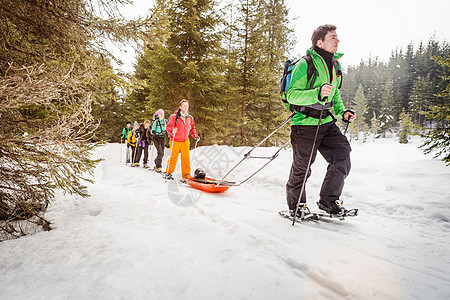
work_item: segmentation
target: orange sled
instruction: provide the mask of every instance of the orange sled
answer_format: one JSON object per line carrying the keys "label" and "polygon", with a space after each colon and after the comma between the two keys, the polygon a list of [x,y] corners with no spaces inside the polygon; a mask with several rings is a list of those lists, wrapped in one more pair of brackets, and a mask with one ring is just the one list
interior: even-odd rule
{"label": "orange sled", "polygon": [[201,179],[191,177],[193,178],[186,178],[185,181],[188,184],[192,187],[199,190],[210,193],[219,193],[227,191],[229,187],[235,184],[234,182],[225,181],[221,181],[213,179],[206,177]]}

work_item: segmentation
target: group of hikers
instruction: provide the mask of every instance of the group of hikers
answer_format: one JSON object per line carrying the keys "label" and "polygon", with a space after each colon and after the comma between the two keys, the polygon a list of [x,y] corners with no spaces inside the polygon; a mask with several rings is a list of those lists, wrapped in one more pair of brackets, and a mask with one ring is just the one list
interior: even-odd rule
{"label": "group of hikers", "polygon": [[[352,122],[356,117],[356,113],[352,110],[345,108],[340,95],[339,89],[342,84],[342,73],[339,60],[342,56],[337,50],[339,42],[335,26],[327,24],[316,28],[311,36],[312,47],[308,49],[305,56],[298,60],[286,62],[282,83],[282,97],[285,108],[294,113],[291,117],[291,142],[293,154],[293,160],[289,177],[286,186],[286,200],[292,217],[300,217],[306,206],[306,182],[311,173],[311,165],[314,161],[319,151],[328,163],[327,172],[323,182],[318,203],[320,209],[332,214],[338,214],[346,211],[340,198],[343,190],[344,180],[350,172],[351,165],[350,160],[351,147],[345,135],[341,133],[336,124],[336,117],[342,118],[344,122]],[[156,117],[150,129],[150,121],[145,121],[142,125],[135,124],[133,129],[127,132],[125,128],[122,136],[127,136],[127,142],[132,151],[132,164],[138,166],[142,152],[144,152],[143,166],[147,168],[148,152],[149,144],[153,142],[158,152],[155,162],[156,172],[161,172],[161,164],[164,153],[164,135],[168,133],[171,143],[171,154],[165,174],[166,178],[173,179],[172,175],[180,152],[183,179],[190,176],[189,146],[189,134],[198,140],[193,117],[188,112],[189,102],[183,99],[179,107],[169,119],[167,123],[164,119],[164,111],[160,109],[156,113]]]}
{"label": "group of hikers", "polygon": [[[191,176],[189,151],[190,149],[189,134],[198,141],[200,138],[196,132],[194,119],[189,113],[189,103],[185,98],[180,102],[179,106],[169,118],[167,121],[165,117],[164,109],[158,109],[153,116],[153,124],[149,119],[140,124],[135,121],[133,125],[128,121],[121,135],[121,140],[125,139],[127,144],[126,163],[130,163],[134,167],[138,167],[143,153],[143,168],[149,168],[148,160],[149,158],[149,146],[152,150],[156,148],[157,154],[154,162],[155,166],[154,171],[164,174],[165,179],[174,180],[173,175],[177,162],[179,154],[181,153],[181,161],[182,177],[187,178]],[[165,140],[166,134],[170,139],[170,157],[165,171],[162,170],[162,161],[164,156]]]}

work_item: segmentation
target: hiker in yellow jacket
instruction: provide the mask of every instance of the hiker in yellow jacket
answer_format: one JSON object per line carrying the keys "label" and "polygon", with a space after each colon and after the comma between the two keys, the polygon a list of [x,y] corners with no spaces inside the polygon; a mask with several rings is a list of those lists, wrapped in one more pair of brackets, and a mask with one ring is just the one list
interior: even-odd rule
{"label": "hiker in yellow jacket", "polygon": [[127,143],[131,148],[132,152],[131,161],[131,165],[133,166],[135,162],[135,156],[136,144],[138,137],[137,135],[139,130],[139,125],[136,121],[133,128],[128,134],[127,139]]}

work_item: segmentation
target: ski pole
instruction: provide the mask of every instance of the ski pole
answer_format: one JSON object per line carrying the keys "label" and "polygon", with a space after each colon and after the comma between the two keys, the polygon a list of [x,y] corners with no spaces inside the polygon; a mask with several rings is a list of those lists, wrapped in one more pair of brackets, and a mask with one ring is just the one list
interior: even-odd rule
{"label": "ski pole", "polygon": [[292,224],[292,226],[294,226],[299,206],[301,200],[305,189],[305,186],[308,175],[309,170],[311,163],[314,150],[316,144],[316,140],[318,135],[319,129],[321,122],[323,112],[322,108],[319,118],[318,123],[316,130],[310,155],[307,167],[305,171],[304,179],[302,185],[300,194],[296,207]]}

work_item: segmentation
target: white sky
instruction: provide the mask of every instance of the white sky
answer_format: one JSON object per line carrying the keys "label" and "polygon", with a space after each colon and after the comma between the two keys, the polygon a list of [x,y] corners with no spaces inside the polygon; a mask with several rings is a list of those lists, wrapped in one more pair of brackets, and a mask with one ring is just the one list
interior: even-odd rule
{"label": "white sky", "polygon": [[[305,54],[306,49],[311,46],[310,38],[314,29],[320,25],[329,23],[338,27],[337,31],[340,42],[338,52],[344,53],[341,62],[344,68],[349,65],[359,64],[360,60],[366,60],[370,55],[373,59],[378,56],[382,61],[388,61],[391,53],[397,46],[405,49],[411,41],[416,47],[422,40],[425,44],[434,34],[439,42],[445,41],[450,42],[450,0],[409,1],[405,0],[382,0],[374,1],[352,0],[330,1],[331,0],[312,1],[286,0],[290,13],[291,18],[298,17],[291,22],[298,43],[291,55],[295,58]],[[126,17],[131,18],[145,14],[152,4],[152,0],[134,0],[134,4],[121,10]],[[128,49],[127,53],[119,51],[113,51],[125,63],[120,69],[128,72],[134,71],[132,65],[135,60],[133,49]]]}

